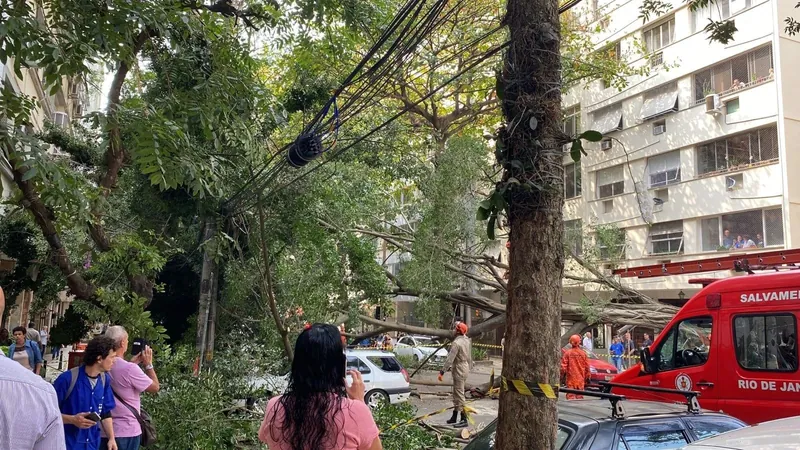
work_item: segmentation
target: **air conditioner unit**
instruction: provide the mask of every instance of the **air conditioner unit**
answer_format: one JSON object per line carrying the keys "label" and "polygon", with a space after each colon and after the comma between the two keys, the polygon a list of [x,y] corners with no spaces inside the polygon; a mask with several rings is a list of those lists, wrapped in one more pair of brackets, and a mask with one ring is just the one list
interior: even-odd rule
{"label": "air conditioner unit", "polygon": [[54,124],[58,126],[65,127],[68,125],[68,116],[66,113],[62,112],[54,112],[53,115],[52,119]]}
{"label": "air conditioner unit", "polygon": [[665,123],[660,125],[657,125],[653,127],[653,135],[659,135],[665,133],[666,129]]}
{"label": "air conditioner unit", "polygon": [[721,114],[722,110],[722,104],[720,98],[718,94],[709,94],[705,98],[706,113],[710,114],[717,115]]}
{"label": "air conditioner unit", "polygon": [[608,150],[612,148],[612,142],[609,138],[608,140],[605,140],[601,141],[601,150]]}

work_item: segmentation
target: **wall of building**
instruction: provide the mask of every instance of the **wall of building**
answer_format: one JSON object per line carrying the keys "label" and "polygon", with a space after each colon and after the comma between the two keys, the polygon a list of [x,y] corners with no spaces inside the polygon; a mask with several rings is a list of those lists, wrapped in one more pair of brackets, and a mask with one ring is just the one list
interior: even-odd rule
{"label": "wall of building", "polygon": [[[666,21],[674,20],[672,43],[658,50],[663,56],[663,66],[652,67],[650,75],[631,77],[626,89],[605,88],[599,80],[571,88],[563,97],[564,109],[580,105],[581,130],[596,129],[600,125],[602,113],[612,107],[622,110],[622,130],[605,133],[613,139],[611,149],[602,150],[599,142],[585,145],[588,153],[581,162],[581,194],[565,201],[564,220],[581,220],[584,228],[593,224],[612,225],[624,229],[627,242],[624,265],[633,266],[716,256],[722,254],[713,243],[714,235],[702,227],[710,228],[714,217],[731,220],[717,220],[720,235],[726,223],[754,222],[744,230],[732,229],[731,233],[764,234],[769,231],[773,242],[764,241],[768,247],[779,249],[792,246],[792,236],[800,240],[800,182],[792,180],[791,174],[800,172],[800,158],[791,149],[800,136],[800,105],[791,102],[800,92],[800,75],[793,68],[793,62],[800,53],[800,40],[783,33],[783,19],[796,12],[790,2],[779,0],[734,0],[729,3],[731,16],[738,28],[734,41],[727,44],[711,43],[684,2],[672,1],[673,11],[642,24],[638,1],[601,2],[599,18],[608,23],[597,38],[598,49],[619,41],[625,61],[636,68],[649,63],[638,50],[644,38],[643,32]],[[702,173],[699,147],[709,142],[772,126],[778,135],[779,158],[770,158],[716,172]],[[720,94],[721,110],[712,114],[707,112],[702,86],[698,89],[695,74],[725,61],[736,61],[733,70],[749,74],[741,88]],[[651,225],[678,220],[684,238],[679,252],[654,253],[650,236]],[[649,187],[652,157],[671,153],[679,155],[680,180],[665,186]],[[644,99],[658,89],[673,90],[677,96],[677,110],[649,120],[643,118]],[[598,172],[616,166],[623,168],[624,193],[602,198],[598,188]],[[625,280],[645,290],[668,292],[691,287],[686,279],[669,277],[644,281]],[[738,64],[744,54],[760,55],[771,46],[774,72],[756,77],[754,57],[744,66]],[[653,128],[656,123],[666,125],[666,131],[656,135]],[[654,205],[653,197],[665,200],[663,205]],[[572,164],[570,156],[565,153],[564,165]],[[708,274],[712,276],[731,276],[725,272]]]}

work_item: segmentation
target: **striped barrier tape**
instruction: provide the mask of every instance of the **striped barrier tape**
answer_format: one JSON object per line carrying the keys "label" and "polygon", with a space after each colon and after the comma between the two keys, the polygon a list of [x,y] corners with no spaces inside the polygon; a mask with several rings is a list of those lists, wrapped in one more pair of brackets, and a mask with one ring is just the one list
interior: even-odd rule
{"label": "striped barrier tape", "polygon": [[558,398],[557,393],[560,387],[558,384],[554,385],[543,383],[535,383],[522,380],[507,379],[506,377],[502,377],[502,390],[520,393],[521,395],[532,396],[543,396],[553,400]]}
{"label": "striped barrier tape", "polygon": [[[363,346],[357,345],[352,348],[359,349],[383,349],[389,347],[393,347],[397,344],[393,344],[390,346],[383,346],[379,345],[373,346]],[[470,344],[474,347],[485,348],[502,349],[502,346],[496,345],[476,343]],[[415,347],[424,347],[437,348],[441,346],[441,344],[422,344]],[[450,346],[452,343],[449,343],[445,346]]]}
{"label": "striped barrier tape", "polygon": [[[639,356],[638,355],[632,356],[628,356],[620,355],[619,358],[624,359],[639,360]],[[604,357],[617,357],[617,355],[613,355],[604,353],[594,353],[594,355]]]}

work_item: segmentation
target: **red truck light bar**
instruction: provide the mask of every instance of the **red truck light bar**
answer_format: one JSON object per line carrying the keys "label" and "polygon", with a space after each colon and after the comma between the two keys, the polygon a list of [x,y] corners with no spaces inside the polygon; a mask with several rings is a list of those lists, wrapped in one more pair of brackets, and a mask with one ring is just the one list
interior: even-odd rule
{"label": "red truck light bar", "polygon": [[761,270],[800,263],[800,249],[785,250],[740,254],[720,257],[652,265],[628,268],[615,269],[612,273],[621,277],[632,277],[645,278],[726,270],[743,271],[749,271],[753,269]]}

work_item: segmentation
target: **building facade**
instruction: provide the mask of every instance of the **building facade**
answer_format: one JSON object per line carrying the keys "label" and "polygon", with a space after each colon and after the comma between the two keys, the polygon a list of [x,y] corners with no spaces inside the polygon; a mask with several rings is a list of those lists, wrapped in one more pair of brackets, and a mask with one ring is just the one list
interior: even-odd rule
{"label": "building facade", "polygon": [[[798,76],[792,64],[800,54],[800,39],[784,34],[784,19],[795,11],[789,0],[717,0],[716,5],[693,12],[686,3],[674,1],[672,10],[644,24],[640,16],[641,1],[613,2],[597,5],[603,30],[598,37],[598,48],[611,48],[630,65],[650,64],[650,75],[632,78],[623,90],[605,86],[600,80],[571,88],[563,99],[566,132],[594,129],[603,133],[603,142],[587,145],[588,154],[577,164],[565,153],[565,229],[582,231],[600,224],[618,228],[626,244],[619,248],[601,249],[613,266],[635,266],[702,258],[756,250],[789,248],[800,244],[800,180],[792,175],[800,172],[800,156],[794,148],[800,129],[800,105],[791,101],[798,90]],[[672,299],[698,291],[684,276],[630,281],[634,287],[659,298]],[[725,45],[710,41],[703,28],[710,18],[734,20],[738,29],[734,40]]]}
{"label": "building facade", "polygon": [[[33,110],[29,132],[38,132],[43,130],[46,123],[68,128],[73,121],[77,120],[86,113],[89,101],[87,85],[78,79],[62,78],[62,88],[52,95],[45,88],[42,82],[42,74],[40,69],[23,69],[21,79],[13,71],[13,58],[9,58],[6,65],[0,64],[0,82],[15,93],[31,97],[36,100],[36,108]],[[12,307],[8,308],[6,322],[0,325],[9,328],[34,322],[38,328],[45,326],[51,327],[63,316],[72,300],[63,292],[44,309],[37,314],[32,314],[31,307],[34,302],[35,292],[26,291],[20,294]],[[5,200],[11,196],[16,188],[11,170],[11,165],[6,151],[0,151],[0,182],[2,186],[0,193],[0,199]],[[0,253],[0,262],[6,262],[0,267],[13,268],[13,262]],[[0,205],[0,221],[4,213]]]}

